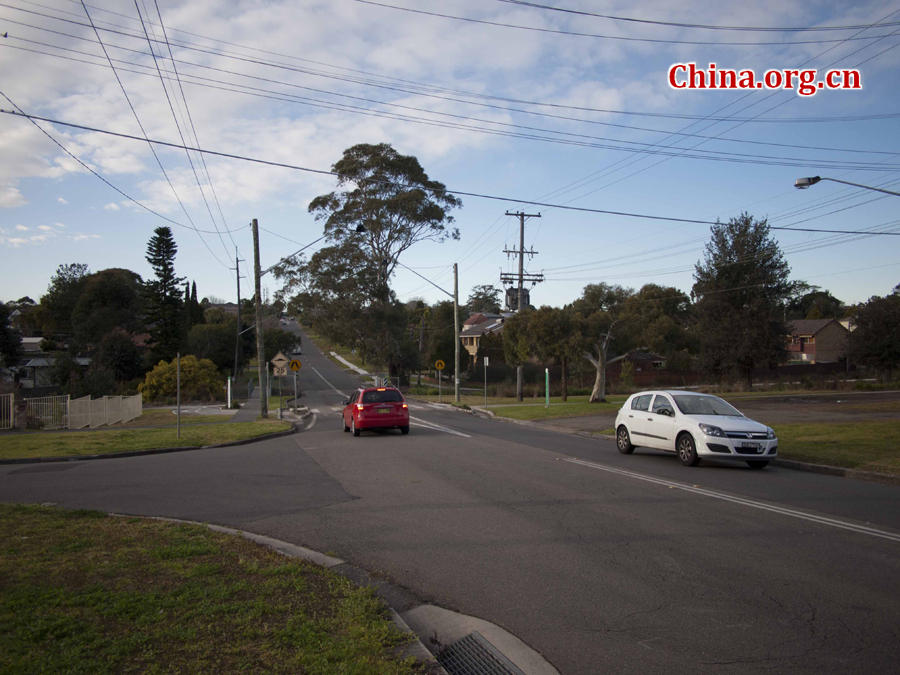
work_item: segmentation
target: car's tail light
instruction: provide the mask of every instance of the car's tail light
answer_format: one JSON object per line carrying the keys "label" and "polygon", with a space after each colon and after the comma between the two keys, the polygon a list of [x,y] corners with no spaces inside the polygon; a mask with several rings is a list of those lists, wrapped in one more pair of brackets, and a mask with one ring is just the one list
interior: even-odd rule
{"label": "car's tail light", "polygon": [[409,406],[405,403],[403,403],[402,406],[403,409],[407,409],[408,407]]}
{"label": "car's tail light", "polygon": [[356,408],[360,411],[364,410],[364,405],[362,404],[357,404]]}

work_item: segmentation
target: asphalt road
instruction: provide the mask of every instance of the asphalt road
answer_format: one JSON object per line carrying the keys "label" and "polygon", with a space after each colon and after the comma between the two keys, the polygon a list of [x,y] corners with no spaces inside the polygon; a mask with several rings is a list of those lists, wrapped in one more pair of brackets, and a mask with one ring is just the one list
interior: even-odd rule
{"label": "asphalt road", "polygon": [[359,439],[341,432],[340,402],[359,382],[332,364],[305,339],[300,384],[306,406],[317,411],[312,428],[290,437],[242,447],[113,460],[34,466],[0,466],[0,499],[208,521],[241,528],[331,553],[406,587],[423,600],[497,623],[539,651],[563,673],[703,673],[707,672],[894,673],[900,651],[900,488],[774,468],[758,471],[727,464],[683,468],[671,455],[638,449],[632,456],[620,456],[613,443],[559,434],[413,403],[411,433],[365,431]]}

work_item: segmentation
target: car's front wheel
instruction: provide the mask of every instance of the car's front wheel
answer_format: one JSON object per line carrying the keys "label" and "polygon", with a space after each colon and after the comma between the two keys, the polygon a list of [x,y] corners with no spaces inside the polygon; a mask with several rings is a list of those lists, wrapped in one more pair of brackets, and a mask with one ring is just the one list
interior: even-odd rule
{"label": "car's front wheel", "polygon": [[697,453],[693,439],[689,434],[685,433],[678,438],[676,448],[679,459],[684,466],[695,466],[699,463],[700,459]]}
{"label": "car's front wheel", "polygon": [[361,430],[356,426],[354,418],[351,418],[351,427],[353,435],[353,436],[357,437],[360,436]]}
{"label": "car's front wheel", "polygon": [[617,435],[617,446],[620,453],[625,454],[631,454],[635,447],[630,441],[630,436],[627,429],[623,424],[618,428]]}
{"label": "car's front wheel", "polygon": [[770,462],[766,460],[748,460],[747,464],[751,469],[755,469],[757,470],[765,468]]}

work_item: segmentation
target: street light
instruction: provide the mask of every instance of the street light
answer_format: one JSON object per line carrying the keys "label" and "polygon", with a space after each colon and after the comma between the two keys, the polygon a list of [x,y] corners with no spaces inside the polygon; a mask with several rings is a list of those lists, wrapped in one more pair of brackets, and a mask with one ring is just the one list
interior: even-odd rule
{"label": "street light", "polygon": [[794,186],[798,189],[806,189],[815,184],[821,181],[830,181],[870,190],[876,191],[900,197],[900,193],[879,188],[826,177],[815,176],[811,177],[800,178],[795,181]]}

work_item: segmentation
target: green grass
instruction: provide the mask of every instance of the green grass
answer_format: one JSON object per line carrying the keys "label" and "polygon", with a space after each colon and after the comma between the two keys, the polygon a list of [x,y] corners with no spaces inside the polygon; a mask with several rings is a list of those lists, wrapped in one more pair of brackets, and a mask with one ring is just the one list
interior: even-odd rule
{"label": "green grass", "polygon": [[[158,409],[144,410],[142,415],[129,422],[119,425],[115,425],[109,428],[156,426],[161,426],[176,425],[176,416],[173,411],[174,409]],[[205,415],[187,414],[181,413],[181,425],[192,424],[205,424],[227,422],[230,420],[230,415]]]}
{"label": "green grass", "polygon": [[319,335],[310,329],[304,328],[307,336],[331,362],[343,369],[347,369],[346,365],[330,355],[331,350],[346,360],[356,366],[371,373],[387,372],[386,366],[381,366],[370,363],[364,363],[358,355],[351,353],[351,350],[340,345],[328,342],[325,338]]}
{"label": "green grass", "polygon": [[900,420],[871,420],[857,423],[825,423],[772,425],[778,437],[778,453],[780,458],[827,465],[900,475]]}
{"label": "green grass", "polygon": [[537,420],[554,418],[586,417],[604,413],[617,412],[621,406],[621,402],[594,403],[594,404],[576,402],[554,405],[547,407],[543,404],[522,404],[514,406],[494,407],[488,407],[493,412],[499,416],[520,420]]}
{"label": "green grass", "polygon": [[288,422],[275,420],[202,426],[190,426],[181,429],[181,438],[176,438],[176,429],[169,427],[154,429],[137,429],[116,431],[48,432],[32,432],[6,436],[0,446],[0,459],[14,459],[44,457],[72,457],[81,455],[102,454],[170,447],[199,446],[246,439],[285,430],[291,427]]}
{"label": "green grass", "polygon": [[109,516],[93,511],[66,511],[43,507],[0,504],[0,672],[9,673],[219,673],[404,674],[418,672],[413,661],[394,657],[394,650],[410,640],[393,627],[380,600],[368,589],[359,589],[338,575],[304,561],[287,558],[238,536],[219,534],[200,526]]}

